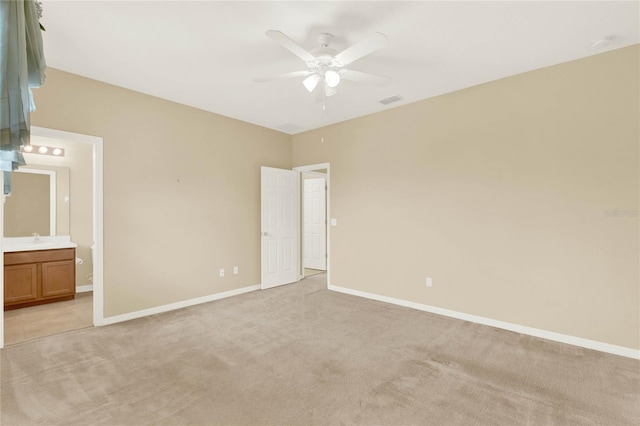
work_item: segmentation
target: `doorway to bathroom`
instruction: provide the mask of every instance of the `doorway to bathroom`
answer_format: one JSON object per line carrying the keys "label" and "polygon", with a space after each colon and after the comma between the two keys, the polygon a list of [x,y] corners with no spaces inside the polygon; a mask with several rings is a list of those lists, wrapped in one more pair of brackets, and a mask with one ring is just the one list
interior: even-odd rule
{"label": "doorway to bathroom", "polygon": [[[23,283],[31,284],[32,290],[25,292],[25,300],[20,300],[21,294],[10,294],[4,284],[0,291],[3,296],[3,313],[0,317],[0,347],[64,332],[98,325],[102,319],[102,138],[36,127],[31,128],[31,152],[23,152],[27,165],[12,173],[12,195],[5,197],[0,223],[2,227],[2,265],[0,269],[3,285],[6,279]],[[71,284],[70,294],[63,297],[46,297],[44,288],[46,276],[67,279]],[[54,252],[56,256],[71,253],[71,258],[32,266],[25,263],[21,244],[26,246],[30,256]],[[49,180],[34,187],[34,175],[45,175]],[[64,249],[56,250],[59,243]],[[53,303],[41,303],[54,299]]]}

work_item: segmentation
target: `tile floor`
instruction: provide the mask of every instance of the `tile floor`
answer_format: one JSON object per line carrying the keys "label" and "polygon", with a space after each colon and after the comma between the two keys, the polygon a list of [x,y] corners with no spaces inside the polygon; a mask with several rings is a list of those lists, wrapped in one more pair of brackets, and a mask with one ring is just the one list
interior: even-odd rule
{"label": "tile floor", "polygon": [[5,340],[5,346],[59,333],[93,326],[93,296],[92,292],[77,293],[74,300],[66,301],[12,310],[4,312]]}

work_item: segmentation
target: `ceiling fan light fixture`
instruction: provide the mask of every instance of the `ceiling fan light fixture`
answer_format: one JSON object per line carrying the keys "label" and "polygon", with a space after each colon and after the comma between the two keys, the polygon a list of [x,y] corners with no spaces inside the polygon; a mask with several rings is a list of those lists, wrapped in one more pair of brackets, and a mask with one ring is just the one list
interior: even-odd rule
{"label": "ceiling fan light fixture", "polygon": [[332,87],[327,84],[326,84],[324,88],[325,90],[325,96],[328,97],[335,95],[337,93],[337,89],[334,87]]}
{"label": "ceiling fan light fixture", "polygon": [[[328,33],[321,33],[318,39],[320,47],[308,51],[283,33],[276,30],[269,30],[264,34],[304,61],[307,66],[308,70],[290,72],[273,77],[253,79],[257,82],[262,82],[285,78],[304,77],[303,84],[309,93],[316,91],[317,98],[321,100],[337,93],[337,87],[342,79],[380,85],[389,82],[391,78],[342,68],[346,65],[374,52],[388,44],[388,38],[383,33],[375,33],[339,53],[334,49],[330,47],[330,42],[333,36]],[[320,89],[316,88],[319,84],[323,85]]]}
{"label": "ceiling fan light fixture", "polygon": [[333,88],[337,87],[340,82],[340,76],[337,72],[332,70],[329,70],[325,72],[325,80],[328,86],[332,88]]}
{"label": "ceiling fan light fixture", "polygon": [[305,87],[309,92],[313,92],[316,87],[321,79],[319,75],[314,73],[303,80],[303,84]]}

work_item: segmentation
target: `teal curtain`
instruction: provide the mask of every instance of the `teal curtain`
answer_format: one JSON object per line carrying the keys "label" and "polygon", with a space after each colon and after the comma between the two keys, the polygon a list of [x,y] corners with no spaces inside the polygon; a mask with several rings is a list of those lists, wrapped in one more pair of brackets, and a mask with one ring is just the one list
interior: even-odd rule
{"label": "teal curtain", "polygon": [[46,66],[43,52],[42,37],[35,0],[0,0],[0,170],[4,171],[5,181],[4,194],[9,194],[11,186],[10,172],[25,164],[20,148],[29,144],[30,114],[35,108],[30,87],[39,87],[44,81],[44,73]]}

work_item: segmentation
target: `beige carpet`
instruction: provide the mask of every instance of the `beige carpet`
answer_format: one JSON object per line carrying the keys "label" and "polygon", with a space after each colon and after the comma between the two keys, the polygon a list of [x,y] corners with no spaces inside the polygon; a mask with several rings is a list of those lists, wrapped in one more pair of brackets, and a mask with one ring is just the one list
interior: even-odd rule
{"label": "beige carpet", "polygon": [[1,422],[2,426],[37,424],[83,425],[284,424],[408,424],[425,425],[520,424],[559,425],[576,424],[637,425],[640,418],[640,362],[488,327],[324,290],[326,275],[316,275],[297,284],[249,294],[111,326],[74,331],[5,348],[1,354]]}

